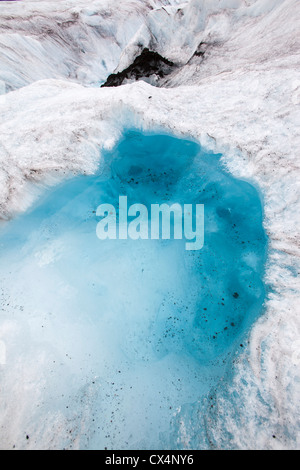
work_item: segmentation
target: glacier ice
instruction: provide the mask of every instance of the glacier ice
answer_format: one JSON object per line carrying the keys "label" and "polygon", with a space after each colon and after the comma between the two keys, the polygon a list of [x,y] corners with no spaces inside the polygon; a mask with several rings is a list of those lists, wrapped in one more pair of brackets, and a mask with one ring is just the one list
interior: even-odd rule
{"label": "glacier ice", "polygon": [[[264,316],[254,323],[243,355],[233,364],[232,377],[226,388],[216,388],[207,401],[175,410],[173,442],[165,435],[165,445],[189,448],[199,445],[220,448],[299,448],[299,412],[297,406],[299,394],[299,262],[298,221],[300,194],[297,181],[299,172],[298,158],[300,146],[297,124],[299,120],[299,2],[295,0],[230,0],[216,1],[192,0],[188,2],[166,1],[92,1],[87,8],[85,1],[50,1],[2,3],[0,13],[0,186],[0,212],[3,220],[25,210],[43,193],[44,187],[60,183],[63,178],[83,174],[94,174],[104,153],[119,141],[125,127],[156,132],[169,132],[182,137],[194,137],[208,152],[223,153],[222,162],[238,179],[251,179],[262,191],[265,204],[264,226],[270,241],[265,280],[269,289]],[[36,349],[30,342],[24,344],[29,360],[34,354],[36,367],[28,369],[21,360],[5,381],[15,398],[9,408],[1,408],[1,425],[10,446],[14,438],[18,421],[12,418],[16,403],[25,422],[33,411],[30,397],[42,392],[43,382],[53,380],[48,363],[50,357],[57,360],[50,346],[46,353],[42,338]],[[110,73],[126,68],[140,52],[140,46],[152,48],[179,66],[158,89],[140,81],[112,90],[97,89]],[[57,431],[66,436],[67,421],[54,402],[46,426],[40,421],[40,435],[44,436],[45,446],[55,447]],[[13,316],[1,326],[0,340],[13,345],[24,339],[25,325],[14,322]],[[93,419],[88,406],[83,405],[79,416],[74,418],[78,432],[74,439],[74,447],[79,446],[79,435],[84,435],[85,424]],[[41,264],[61,255],[62,246],[57,243],[40,255]],[[83,403],[96,393],[94,384],[85,384],[76,400]],[[67,406],[67,397],[61,397],[61,410]],[[28,440],[23,445],[34,447],[34,442]],[[34,410],[35,416],[39,422],[39,410]],[[200,429],[208,432],[202,436]]]}

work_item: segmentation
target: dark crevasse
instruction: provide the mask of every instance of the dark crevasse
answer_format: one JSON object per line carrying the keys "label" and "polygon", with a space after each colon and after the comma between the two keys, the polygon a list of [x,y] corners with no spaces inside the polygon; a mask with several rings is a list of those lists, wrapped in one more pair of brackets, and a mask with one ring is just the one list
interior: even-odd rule
{"label": "dark crevasse", "polygon": [[147,80],[152,78],[153,83],[167,76],[176,69],[176,65],[172,62],[158,54],[157,52],[151,51],[147,48],[145,48],[129,67],[123,71],[115,74],[111,74],[107,79],[107,81],[101,87],[116,87],[121,85],[127,81]]}
{"label": "dark crevasse", "polygon": [[[7,345],[11,371],[15,367],[14,358],[25,355],[28,367],[37,368],[36,350],[49,351],[49,362],[37,409],[31,413],[30,428],[37,441],[43,439],[36,422],[42,419],[47,424],[48,413],[58,409],[70,423],[82,410],[82,404],[76,398],[89,384],[93,391],[85,394],[84,404],[89,410],[84,430],[76,442],[80,448],[133,448],[160,449],[160,433],[168,434],[174,414],[181,406],[201,399],[227,375],[233,356],[245,346],[244,342],[250,327],[261,313],[265,295],[263,281],[267,242],[263,226],[262,202],[257,190],[250,183],[235,179],[223,168],[220,155],[208,154],[194,142],[163,135],[150,135],[129,131],[114,150],[105,154],[97,175],[77,177],[46,193],[34,208],[8,224],[1,237],[0,271],[2,291],[2,323],[14,315],[18,322],[19,338],[17,344]],[[185,240],[100,240],[95,236],[98,219],[96,212],[99,204],[109,203],[117,207],[119,197],[128,196],[128,204],[141,203],[148,207],[156,203],[205,204],[205,244],[200,251],[185,251]],[[61,445],[71,448],[73,440],[66,440],[62,430]],[[15,300],[8,305],[7,298]],[[74,424],[73,435],[78,430]]]}

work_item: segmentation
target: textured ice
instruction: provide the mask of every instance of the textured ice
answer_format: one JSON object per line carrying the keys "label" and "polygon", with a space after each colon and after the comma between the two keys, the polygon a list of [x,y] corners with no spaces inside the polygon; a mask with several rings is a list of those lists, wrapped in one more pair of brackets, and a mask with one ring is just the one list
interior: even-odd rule
{"label": "textured ice", "polygon": [[[7,303],[0,325],[10,330],[7,364],[2,377],[2,409],[7,409],[7,419],[12,413],[19,427],[9,439],[2,435],[2,446],[23,448],[26,435],[30,436],[29,447],[38,448],[49,446],[49,437],[40,430],[41,421],[47,430],[49,426],[49,411],[64,418],[72,435],[67,439],[64,432],[57,434],[55,446],[72,448],[75,443],[81,448],[158,448],[162,447],[161,432],[170,437],[172,418],[176,409],[198,400],[227,375],[232,359],[243,346],[245,332],[261,311],[264,298],[262,279],[265,260],[266,239],[262,225],[261,201],[257,192],[250,184],[235,179],[221,167],[220,156],[204,153],[196,143],[176,139],[166,136],[145,136],[132,132],[127,134],[116,150],[107,154],[96,176],[78,177],[45,194],[38,206],[9,224],[1,235],[0,279],[3,295],[2,304]],[[149,207],[153,203],[205,204],[205,246],[200,252],[187,252],[184,240],[98,240],[96,233],[97,220],[96,209],[100,203],[110,203],[116,207],[121,194],[128,196],[128,205],[138,202]],[[11,406],[18,398],[18,388],[12,387],[11,381],[21,366],[25,380],[36,367],[36,358],[43,353],[43,366],[38,368],[39,382],[34,384],[34,390],[23,390],[23,400],[28,400],[29,416],[11,410]],[[80,437],[74,420],[87,407],[90,417],[85,423],[85,430]],[[82,394],[84,405],[77,403]]]}
{"label": "textured ice", "polygon": [[[264,315],[253,327],[244,356],[233,365],[231,385],[213,391],[214,409],[209,398],[192,407],[178,409],[173,439],[165,438],[169,445],[238,448],[299,448],[299,335],[299,203],[300,199],[298,158],[300,147],[298,128],[300,95],[299,64],[299,0],[263,1],[189,1],[177,8],[176,2],[93,2],[89,3],[64,1],[18,2],[1,5],[0,68],[1,92],[23,87],[19,90],[0,96],[0,206],[3,219],[28,208],[41,190],[37,185],[54,184],[67,175],[96,172],[104,148],[110,148],[119,140],[125,126],[154,131],[161,129],[196,139],[208,150],[223,154],[223,162],[236,177],[253,180],[261,188],[265,203],[264,225],[270,241],[265,280],[269,288]],[[165,84],[172,88],[157,89],[145,83],[138,83],[111,90],[88,88],[104,81],[111,72],[128,65],[140,51],[140,43],[144,48],[151,44],[159,53],[178,64],[178,71],[168,78]],[[12,373],[6,385],[16,392],[10,408],[1,410],[1,427],[11,444],[19,421],[30,415],[32,401],[28,398],[42,381],[40,372],[45,360],[45,346],[41,337],[39,352],[28,348],[35,358],[35,366],[29,370],[19,363],[18,373]],[[67,423],[53,403],[53,411],[49,411],[48,424],[40,429],[47,444],[54,444],[58,430],[66,435]],[[11,321],[1,328],[0,339],[16,345],[16,334],[23,335],[22,328]],[[89,409],[83,405],[75,427],[74,447],[81,444],[76,440],[89,421]],[[59,254],[60,246],[55,245],[43,259]],[[75,10],[79,15],[76,25],[69,21]],[[87,386],[84,396],[95,393],[93,387]],[[45,375],[50,381],[52,372],[45,367]],[[84,44],[84,53],[80,51],[79,36]],[[12,412],[18,403],[18,417]],[[40,78],[53,79],[36,82]]]}

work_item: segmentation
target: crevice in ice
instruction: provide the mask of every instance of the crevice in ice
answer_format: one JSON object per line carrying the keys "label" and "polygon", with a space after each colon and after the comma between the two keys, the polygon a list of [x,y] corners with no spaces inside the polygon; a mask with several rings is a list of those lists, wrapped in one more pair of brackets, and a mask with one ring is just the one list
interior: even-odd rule
{"label": "crevice in ice", "polygon": [[126,82],[142,80],[146,81],[150,78],[153,78],[152,82],[156,79],[161,79],[170,74],[176,67],[176,65],[156,52],[152,51],[147,48],[144,48],[141,54],[136,58],[132,64],[123,71],[115,74],[110,75],[105,83],[101,87],[116,87],[121,85]]}

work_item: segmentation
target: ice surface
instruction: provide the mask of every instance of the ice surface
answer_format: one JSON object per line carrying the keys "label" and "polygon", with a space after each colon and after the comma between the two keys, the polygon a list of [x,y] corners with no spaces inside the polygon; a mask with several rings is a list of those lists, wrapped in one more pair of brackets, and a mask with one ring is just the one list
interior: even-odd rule
{"label": "ice surface", "polygon": [[[265,204],[264,224],[270,240],[269,253],[265,279],[269,288],[265,316],[255,323],[243,357],[235,363],[231,386],[213,391],[214,409],[210,400],[178,410],[173,438],[165,440],[184,448],[203,443],[208,447],[259,448],[299,448],[299,334],[299,204],[300,199],[298,158],[300,147],[298,127],[300,95],[299,66],[299,0],[267,1],[190,1],[175,9],[175,2],[91,2],[87,9],[86,2],[54,1],[26,2],[1,5],[0,18],[1,23],[0,52],[2,91],[22,87],[40,78],[65,79],[41,81],[0,97],[0,208],[3,219],[26,209],[38,195],[37,185],[53,184],[72,174],[91,174],[96,171],[103,148],[111,148],[119,139],[125,126],[156,131],[162,129],[197,139],[207,149],[223,154],[223,162],[237,178],[254,180],[263,193]],[[144,83],[128,85],[112,91],[86,88],[72,82],[95,86],[111,73],[122,56],[122,63],[130,63],[139,50],[139,34],[144,46],[149,40],[164,57],[176,59],[180,69],[165,82],[169,89],[156,89]],[[17,398],[6,411],[1,411],[1,424],[8,442],[13,438],[19,421],[10,419],[17,402],[22,420],[32,412],[29,397],[43,380],[40,373],[45,362],[43,346],[37,351],[28,344],[28,358],[35,356],[35,367],[23,374],[23,362],[7,382]],[[40,432],[52,436],[54,444],[58,430],[66,430],[66,420],[53,403],[53,411],[49,412],[47,429],[41,424]],[[16,344],[16,334],[23,338],[22,327],[11,320],[1,329],[0,340],[5,336],[9,344]],[[90,416],[88,407],[76,418],[77,436],[83,433]],[[80,400],[96,394],[91,384],[83,390]],[[55,244],[42,260],[58,255],[61,248]],[[74,11],[79,17],[77,26],[70,24]],[[79,36],[83,42],[85,54],[80,52]],[[51,369],[45,367],[45,377],[51,377]],[[193,55],[200,45],[202,56]],[[162,3],[174,5],[159,8]],[[253,257],[246,258],[253,265]]]}
{"label": "ice surface", "polygon": [[8,90],[19,88],[40,79],[51,78],[65,78],[88,85],[98,86],[117,66],[122,51],[142,24],[144,17],[150,9],[148,2],[142,1],[136,2],[129,0],[119,2],[115,0],[104,0],[93,2],[87,7],[86,1],[43,1],[39,3],[28,1],[1,4],[0,29],[1,66],[0,77],[6,84]]}
{"label": "ice surface", "polygon": [[[1,410],[6,409],[7,419],[13,417],[13,433],[2,435],[1,446],[23,448],[28,434],[31,448],[59,447],[102,448],[158,448],[162,447],[161,434],[170,435],[172,417],[177,409],[188,403],[194,403],[227,375],[229,366],[251,324],[261,311],[264,295],[262,280],[265,259],[266,239],[262,225],[261,201],[255,189],[246,182],[236,180],[222,168],[220,157],[203,153],[196,143],[176,139],[166,136],[146,136],[132,132],[127,134],[116,150],[106,154],[98,175],[78,177],[45,194],[36,207],[7,225],[0,239],[1,250],[0,273],[2,293],[1,305],[6,308],[1,321],[1,329],[8,332],[3,337],[8,347],[6,368],[3,373]],[[205,204],[205,246],[200,252],[187,252],[184,240],[99,240],[96,236],[97,221],[96,210],[99,204],[109,203],[117,207],[119,196],[127,194],[129,206],[137,201],[149,207],[154,203]],[[11,380],[21,367],[25,382],[34,370],[41,376],[33,388],[21,390],[31,416],[10,408],[18,399],[19,385],[12,387]],[[48,434],[54,409],[65,422],[65,429],[58,433],[53,444]],[[87,407],[90,414],[80,437],[76,416],[83,414]],[[36,364],[37,356],[43,356],[43,365]],[[83,404],[76,401],[84,394]],[[68,439],[66,430],[73,432]],[[41,420],[46,430],[40,429]]]}

